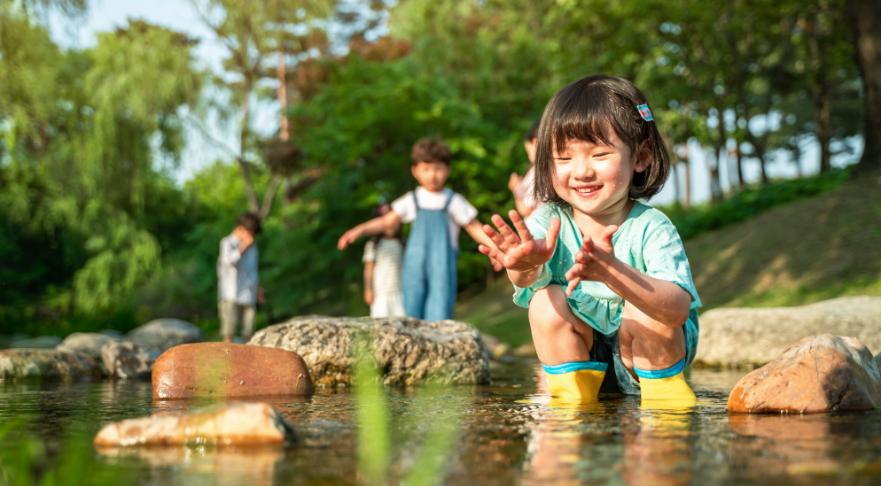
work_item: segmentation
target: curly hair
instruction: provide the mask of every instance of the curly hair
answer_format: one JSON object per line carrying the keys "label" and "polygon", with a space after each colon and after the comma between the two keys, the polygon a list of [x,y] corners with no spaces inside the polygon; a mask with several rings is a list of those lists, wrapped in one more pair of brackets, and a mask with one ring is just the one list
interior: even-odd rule
{"label": "curly hair", "polygon": [[419,140],[414,144],[411,153],[412,164],[415,165],[421,162],[440,162],[449,165],[451,160],[451,152],[449,147],[446,143],[439,139],[431,137],[427,137]]}

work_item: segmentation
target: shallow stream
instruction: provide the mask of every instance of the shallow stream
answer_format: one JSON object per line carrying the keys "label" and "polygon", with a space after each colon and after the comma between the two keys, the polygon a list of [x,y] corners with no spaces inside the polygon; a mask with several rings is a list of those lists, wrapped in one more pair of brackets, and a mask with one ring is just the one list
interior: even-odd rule
{"label": "shallow stream", "polygon": [[[391,414],[392,444],[389,482],[396,482],[414,462],[426,431],[452,413],[459,422],[459,433],[443,469],[443,484],[586,484],[671,485],[746,484],[804,485],[881,484],[881,413],[810,415],[729,415],[725,409],[728,392],[744,372],[691,370],[688,379],[699,398],[699,406],[691,409],[642,409],[638,397],[602,396],[599,404],[570,407],[550,407],[537,384],[537,368],[534,363],[494,364],[492,386],[460,387],[428,394],[414,390],[388,389],[386,402]],[[359,484],[356,402],[350,388],[336,391],[322,390],[309,399],[277,398],[265,400],[277,407],[299,432],[303,442],[286,448],[226,449],[198,447],[119,450],[97,455],[99,463],[122,465],[131,472],[135,484],[248,484],[252,485],[311,484]],[[105,381],[100,383],[47,384],[0,384],[0,421],[28,418],[27,431],[43,439],[56,454],[63,453],[65,432],[77,427],[93,434],[105,423],[177,409],[203,406],[206,402],[153,402],[150,383]],[[5,439],[14,442],[20,434]]]}

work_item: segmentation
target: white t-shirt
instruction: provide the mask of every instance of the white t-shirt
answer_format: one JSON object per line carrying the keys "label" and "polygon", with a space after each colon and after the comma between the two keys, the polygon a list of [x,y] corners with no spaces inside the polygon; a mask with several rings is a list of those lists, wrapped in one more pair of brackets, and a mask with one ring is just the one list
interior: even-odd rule
{"label": "white t-shirt", "polygon": [[229,301],[245,305],[255,305],[257,289],[259,285],[258,264],[258,251],[256,242],[251,245],[242,253],[238,250],[242,243],[237,237],[231,234],[221,240],[219,257],[217,263],[218,289],[218,301]]}
{"label": "white t-shirt", "polygon": [[[477,209],[466,200],[463,196],[448,189],[438,193],[431,192],[420,186],[414,191],[420,208],[430,210],[442,210],[448,199],[452,193],[452,199],[447,209],[448,219],[448,230],[451,247],[458,250],[458,238],[461,227],[465,226],[475,219],[478,213]],[[415,220],[417,209],[412,194],[409,192],[392,202],[391,207],[398,215],[403,223],[410,223]]]}

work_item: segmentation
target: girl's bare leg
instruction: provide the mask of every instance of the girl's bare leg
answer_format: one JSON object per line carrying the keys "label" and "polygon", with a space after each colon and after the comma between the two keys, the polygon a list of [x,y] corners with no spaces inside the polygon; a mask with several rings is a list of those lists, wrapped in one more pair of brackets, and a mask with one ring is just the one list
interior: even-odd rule
{"label": "girl's bare leg", "polygon": [[623,363],[632,371],[634,366],[642,370],[663,370],[672,367],[685,357],[686,350],[685,337],[682,327],[671,327],[660,323],[652,319],[631,305],[625,304],[622,316],[621,326],[619,330],[619,347]]}
{"label": "girl's bare leg", "polygon": [[590,351],[593,345],[593,332],[591,327],[572,313],[562,287],[558,285],[549,285],[535,294],[529,305],[529,318],[532,334],[538,357],[543,364],[550,365],[556,365],[571,362],[590,361]]}

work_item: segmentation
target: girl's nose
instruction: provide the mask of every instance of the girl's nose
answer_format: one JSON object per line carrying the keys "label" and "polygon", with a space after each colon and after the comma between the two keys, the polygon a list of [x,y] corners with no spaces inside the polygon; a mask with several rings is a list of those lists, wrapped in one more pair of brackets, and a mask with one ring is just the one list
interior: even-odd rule
{"label": "girl's nose", "polygon": [[591,165],[588,161],[582,159],[576,161],[575,166],[573,172],[574,177],[581,179],[583,178],[587,179],[595,177],[595,172]]}

